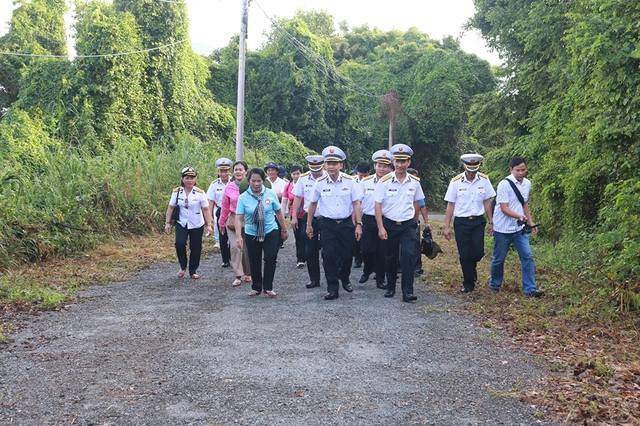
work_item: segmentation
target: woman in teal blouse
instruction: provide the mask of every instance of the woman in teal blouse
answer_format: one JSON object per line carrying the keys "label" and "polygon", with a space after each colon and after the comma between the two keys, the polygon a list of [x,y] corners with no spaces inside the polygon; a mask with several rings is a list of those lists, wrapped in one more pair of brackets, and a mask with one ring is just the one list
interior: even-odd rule
{"label": "woman in teal blouse", "polygon": [[[266,178],[263,170],[259,168],[252,168],[248,174],[249,188],[239,196],[236,211],[236,230],[244,228],[245,238],[238,237],[236,243],[240,250],[246,241],[252,280],[252,290],[248,295],[255,296],[263,292],[272,298],[277,294],[273,290],[273,281],[275,274],[277,256],[280,244],[280,233],[284,241],[288,238],[288,233],[283,212],[277,196],[271,189],[265,188],[264,183]],[[261,268],[264,263],[264,274]],[[277,221],[279,222],[281,231],[279,230]]]}

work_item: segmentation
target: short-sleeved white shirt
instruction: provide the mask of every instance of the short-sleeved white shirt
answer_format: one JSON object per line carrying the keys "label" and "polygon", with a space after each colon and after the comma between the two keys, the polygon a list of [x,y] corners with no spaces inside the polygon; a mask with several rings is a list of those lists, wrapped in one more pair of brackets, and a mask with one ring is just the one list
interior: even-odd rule
{"label": "short-sleeved white shirt", "polygon": [[468,180],[465,173],[461,173],[452,179],[449,184],[445,197],[445,201],[455,203],[453,216],[458,217],[481,216],[485,214],[484,201],[495,196],[496,194],[487,175],[481,173],[477,173],[473,181]]}
{"label": "short-sleeved white shirt", "polygon": [[362,208],[363,214],[374,216],[375,214],[375,202],[373,196],[375,189],[377,185],[380,180],[376,175],[371,175],[366,177],[359,182],[361,189],[363,193],[362,204]]}
{"label": "short-sleeved white shirt", "polygon": [[[522,229],[522,225],[517,225],[517,219],[506,215],[502,211],[499,203],[508,203],[508,207],[515,212],[524,216],[524,209],[510,184],[503,179],[497,186],[496,205],[493,217],[493,227],[495,232],[504,233],[513,233],[518,232]],[[522,195],[525,204],[528,200],[531,187],[531,182],[524,177],[522,183],[519,183],[513,175],[510,175],[505,178],[514,182]]]}
{"label": "short-sleeved white shirt", "polygon": [[[315,185],[316,181],[311,172],[306,172],[300,176],[292,191],[293,195],[304,199],[304,205],[303,207],[306,212],[308,212],[309,204],[309,195]],[[316,208],[316,217],[320,217],[318,211]],[[326,175],[326,172],[323,171],[323,175],[319,179]]]}
{"label": "short-sleeved white shirt", "polygon": [[217,208],[221,207],[223,193],[225,188],[228,183],[232,181],[230,178],[227,184],[223,183],[220,177],[211,183],[208,189],[207,193],[207,197],[209,200],[213,200]]}
{"label": "short-sleeved white shirt", "polygon": [[402,184],[396,177],[395,172],[391,172],[383,177],[378,183],[374,192],[374,201],[381,204],[382,208],[382,214],[384,217],[394,221],[405,221],[415,217],[414,201],[418,201],[425,198],[424,193],[421,187],[419,180],[408,173]]}
{"label": "short-sleeved white shirt", "polygon": [[352,177],[344,173],[340,173],[338,178],[334,183],[328,174],[324,176],[317,181],[309,195],[309,202],[317,202],[316,213],[320,216],[332,219],[343,219],[349,217],[353,212],[353,202],[362,200],[362,192],[359,186]]}
{"label": "short-sleeved white shirt", "polygon": [[283,196],[282,195],[283,193],[286,185],[288,181],[278,177],[274,182],[270,182],[271,184],[271,190],[277,195]]}
{"label": "short-sleeved white shirt", "polygon": [[199,188],[195,187],[193,188],[188,197],[188,204],[185,194],[184,187],[179,187],[174,189],[171,196],[170,205],[176,207],[176,193],[178,194],[177,201],[178,208],[180,208],[180,216],[178,223],[184,227],[191,229],[202,227],[205,223],[205,219],[202,210],[209,206],[208,198],[205,192]]}

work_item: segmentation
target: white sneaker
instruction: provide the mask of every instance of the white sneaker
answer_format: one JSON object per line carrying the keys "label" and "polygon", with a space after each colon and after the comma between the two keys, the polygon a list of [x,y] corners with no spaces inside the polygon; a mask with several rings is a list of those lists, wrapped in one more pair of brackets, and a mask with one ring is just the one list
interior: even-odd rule
{"label": "white sneaker", "polygon": [[215,244],[214,243],[214,248],[219,249],[220,249],[220,244],[217,240]]}

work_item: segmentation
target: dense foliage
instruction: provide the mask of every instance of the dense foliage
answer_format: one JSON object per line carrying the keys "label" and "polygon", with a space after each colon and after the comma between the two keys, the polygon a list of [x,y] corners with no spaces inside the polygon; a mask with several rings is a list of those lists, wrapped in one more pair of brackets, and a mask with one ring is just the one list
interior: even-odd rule
{"label": "dense foliage", "polygon": [[[479,29],[490,44],[505,60],[503,85],[495,93],[483,95],[486,102],[473,108],[471,120],[476,136],[488,147],[493,148],[488,163],[496,166],[515,153],[528,157],[536,190],[532,206],[545,234],[561,244],[574,244],[577,253],[592,259],[613,280],[621,285],[628,279],[637,292],[640,270],[640,173],[638,168],[640,129],[638,114],[640,103],[640,3],[610,0],[580,0],[571,2],[528,0],[475,0],[477,12],[469,24]],[[635,294],[635,305],[640,308],[640,298]]]}

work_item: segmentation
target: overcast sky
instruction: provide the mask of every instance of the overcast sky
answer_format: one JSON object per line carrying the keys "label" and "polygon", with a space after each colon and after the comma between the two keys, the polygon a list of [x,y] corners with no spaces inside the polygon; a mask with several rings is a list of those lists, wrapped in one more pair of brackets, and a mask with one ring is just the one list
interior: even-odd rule
{"label": "overcast sky", "polygon": [[[312,10],[324,10],[334,17],[335,25],[345,20],[350,28],[367,24],[372,28],[376,27],[384,31],[394,29],[405,31],[412,27],[416,27],[433,38],[440,39],[444,36],[450,35],[461,39],[461,46],[464,51],[475,54],[495,65],[501,63],[496,52],[489,52],[476,32],[461,35],[462,26],[474,13],[473,0],[393,0],[389,2],[381,2],[369,0],[252,0],[249,7],[248,46],[250,50],[257,50],[263,42],[262,33],[270,27],[269,18],[292,18],[297,9]],[[190,34],[193,48],[196,52],[206,54],[217,48],[226,46],[233,35],[240,32],[240,21],[242,0],[186,0],[190,21]],[[12,0],[0,0],[0,32],[6,32],[6,22],[11,18]]]}

